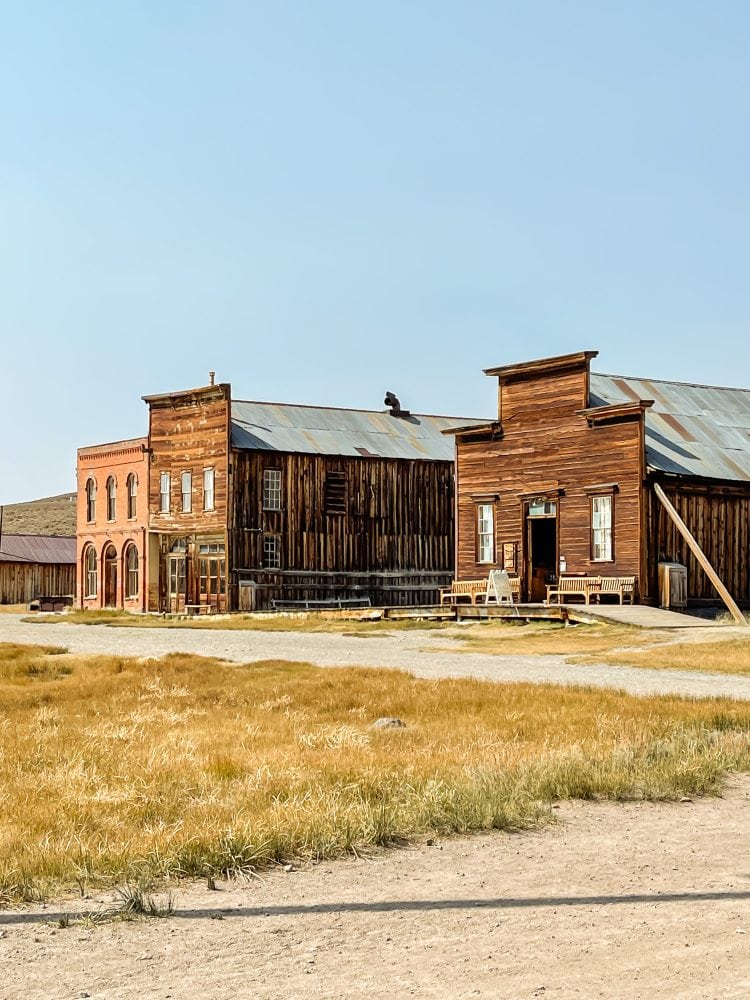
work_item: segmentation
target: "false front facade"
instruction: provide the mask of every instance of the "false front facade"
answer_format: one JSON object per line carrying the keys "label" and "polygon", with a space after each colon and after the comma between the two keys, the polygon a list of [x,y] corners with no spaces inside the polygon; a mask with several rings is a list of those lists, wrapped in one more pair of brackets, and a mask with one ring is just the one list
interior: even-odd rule
{"label": "false front facade", "polygon": [[642,601],[659,603],[659,563],[676,562],[687,566],[687,597],[692,604],[715,603],[718,595],[703,565],[658,497],[661,491],[679,513],[697,545],[737,602],[750,604],[750,391],[614,376],[590,372],[593,351],[488,369],[485,374],[498,379],[498,419],[483,425],[455,429],[458,506],[457,576],[467,580],[501,567],[520,577],[522,598],[538,602],[560,575],[635,576]]}

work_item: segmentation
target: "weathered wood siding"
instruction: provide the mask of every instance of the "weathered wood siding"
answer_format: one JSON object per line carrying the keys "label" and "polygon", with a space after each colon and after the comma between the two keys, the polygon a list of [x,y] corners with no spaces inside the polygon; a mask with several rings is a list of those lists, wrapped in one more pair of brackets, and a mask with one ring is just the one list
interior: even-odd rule
{"label": "weathered wood siding", "polygon": [[[161,609],[165,603],[166,573],[165,551],[175,538],[185,538],[188,544],[187,559],[187,595],[191,600],[196,597],[197,542],[200,537],[221,538],[226,545],[229,479],[230,386],[222,384],[189,391],[155,397],[144,397],[150,406],[149,445],[152,454],[149,466],[149,532],[158,536],[158,547],[149,550],[160,555],[160,574],[149,573],[149,609]],[[203,472],[209,468],[214,469],[214,510],[204,510],[203,493]],[[192,474],[191,512],[182,510],[181,478],[184,471]],[[160,510],[161,473],[168,473],[171,478],[170,509],[167,513]]]}
{"label": "weathered wood siding", "polygon": [[[457,448],[458,531],[458,579],[485,577],[490,569],[502,567],[503,544],[516,544],[518,571],[523,575],[526,548],[525,503],[536,494],[557,501],[558,553],[566,558],[568,573],[600,573],[608,575],[641,575],[642,563],[641,544],[642,418],[637,415],[591,426],[580,410],[587,406],[588,370],[584,365],[577,370],[516,379],[499,386],[499,412],[503,434],[483,437],[459,436]],[[614,560],[604,563],[591,560],[591,488],[601,484],[614,484]],[[476,550],[477,504],[495,498],[495,564],[478,563]]]}
{"label": "weathered wood siding", "polygon": [[67,565],[30,563],[0,562],[0,604],[26,604],[40,596],[73,596],[76,591],[76,566],[71,564]]}
{"label": "weathered wood siding", "polygon": [[[237,607],[237,576],[258,581],[258,607],[267,607],[272,599],[326,599],[336,594],[367,595],[376,604],[414,604],[435,602],[439,587],[451,579],[453,568],[453,470],[451,462],[389,460],[243,451],[233,453],[233,493],[230,528],[230,564],[237,572],[232,577],[233,607]],[[344,513],[326,513],[325,484],[327,472],[341,473],[346,481]],[[281,470],[281,511],[263,510],[263,469]],[[264,571],[263,543],[266,535],[278,536],[280,547],[280,572]],[[359,574],[379,574],[367,581]]]}
{"label": "weathered wood siding", "polygon": [[[750,605],[750,486],[732,486],[702,482],[693,484],[661,480],[663,489],[725,585],[737,602],[745,606]],[[688,599],[697,602],[717,602],[719,598],[713,586],[653,492],[648,489],[648,527],[650,587],[653,593],[657,592],[658,561],[673,561],[686,565],[688,573]]]}

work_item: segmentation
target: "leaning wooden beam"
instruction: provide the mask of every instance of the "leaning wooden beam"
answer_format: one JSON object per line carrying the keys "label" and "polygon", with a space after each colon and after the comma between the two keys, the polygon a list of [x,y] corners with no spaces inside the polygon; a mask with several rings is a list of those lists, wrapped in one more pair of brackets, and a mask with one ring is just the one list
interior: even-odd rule
{"label": "leaning wooden beam", "polygon": [[658,483],[654,483],[655,494],[711,581],[738,624],[747,625],[747,621],[729,592],[715,571],[695,539]]}

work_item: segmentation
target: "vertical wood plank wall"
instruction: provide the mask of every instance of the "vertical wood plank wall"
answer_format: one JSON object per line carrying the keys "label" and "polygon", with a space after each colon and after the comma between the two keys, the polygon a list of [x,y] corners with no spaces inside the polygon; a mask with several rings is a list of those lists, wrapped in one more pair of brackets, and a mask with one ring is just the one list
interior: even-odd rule
{"label": "vertical wood plank wall", "polygon": [[[693,485],[661,480],[661,486],[729,591],[739,604],[750,604],[750,487],[715,485],[703,483]],[[715,602],[718,598],[714,588],[653,492],[648,490],[648,533],[650,554],[649,567],[652,589],[656,592],[657,561],[674,561],[688,566],[688,600]]]}
{"label": "vertical wood plank wall", "polygon": [[[340,578],[335,586],[354,594],[358,586],[377,604],[435,603],[439,586],[449,583],[453,572],[453,466],[451,462],[391,460],[266,452],[235,451],[232,458],[234,483],[230,528],[230,564],[246,579],[256,579],[261,585],[258,607],[268,606],[273,598],[311,599],[331,597],[331,586],[304,586],[304,579],[291,580],[289,570],[355,574],[348,582]],[[326,472],[343,472],[346,482],[346,513],[326,513],[324,504]],[[263,510],[263,469],[281,470],[282,511]],[[263,572],[263,537],[268,534],[279,536],[282,575]],[[392,573],[392,582],[384,577],[368,583],[355,575],[362,573]]]}
{"label": "vertical wood plank wall", "polygon": [[70,596],[75,594],[76,584],[76,566],[71,564],[64,565],[52,564],[36,564],[9,562],[0,562],[0,604],[26,604],[40,596]]}

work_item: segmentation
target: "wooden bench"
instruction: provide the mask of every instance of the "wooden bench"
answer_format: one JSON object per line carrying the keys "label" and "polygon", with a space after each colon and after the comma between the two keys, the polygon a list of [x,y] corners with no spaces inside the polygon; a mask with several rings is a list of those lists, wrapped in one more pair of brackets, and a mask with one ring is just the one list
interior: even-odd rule
{"label": "wooden bench", "polygon": [[440,593],[440,604],[455,604],[465,601],[471,604],[479,603],[485,596],[487,585],[487,579],[482,580],[460,581],[453,581],[451,588],[441,588]]}
{"label": "wooden bench", "polygon": [[[571,597],[576,596],[583,597],[585,604],[589,604],[592,593],[596,593],[601,581],[601,577],[572,576],[568,577],[561,577],[557,584],[547,586],[547,596],[546,603],[563,603]],[[553,596],[558,597],[557,601],[552,601]]]}
{"label": "wooden bench", "polygon": [[627,597],[630,604],[634,604],[635,588],[635,583],[636,579],[633,575],[629,577],[600,577],[598,586],[591,591],[591,596],[596,596],[600,604],[603,596],[614,596],[618,598],[621,605]]}
{"label": "wooden bench", "polygon": [[186,614],[189,616],[205,614],[214,614],[217,608],[216,604],[185,604],[184,606]]}

